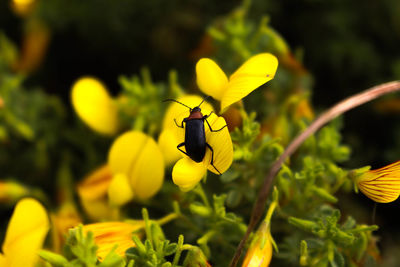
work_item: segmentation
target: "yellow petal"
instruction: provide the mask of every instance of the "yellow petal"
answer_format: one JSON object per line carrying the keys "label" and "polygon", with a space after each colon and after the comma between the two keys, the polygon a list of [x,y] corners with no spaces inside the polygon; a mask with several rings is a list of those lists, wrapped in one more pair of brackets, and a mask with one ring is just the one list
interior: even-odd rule
{"label": "yellow petal", "polygon": [[272,79],[275,75],[278,66],[278,62],[277,58],[273,55],[268,53],[262,53],[254,56],[250,58],[230,76],[230,81],[239,77],[267,77]]}
{"label": "yellow petal", "polygon": [[114,206],[120,206],[125,204],[131,200],[132,200],[134,196],[128,177],[124,174],[119,173],[121,174],[118,174],[114,175],[109,186],[108,191],[108,195],[110,204]]}
{"label": "yellow petal", "polygon": [[267,53],[263,53],[252,57],[245,62],[235,73],[230,76],[229,82],[221,100],[221,111],[223,111],[230,105],[240,100],[262,85],[274,78],[278,65],[276,57],[271,54]]}
{"label": "yellow petal", "polygon": [[158,144],[162,153],[164,157],[165,163],[168,166],[175,162],[182,157],[182,155],[177,148],[177,145],[179,142],[174,130],[167,128],[169,129],[164,129],[161,133],[158,139]]}
{"label": "yellow petal", "polygon": [[203,178],[205,174],[207,169],[205,165],[201,162],[197,163],[187,157],[186,157],[179,160],[174,166],[172,173],[172,178],[174,183],[179,186],[182,191],[188,191],[194,188],[199,181]]}
{"label": "yellow petal", "polygon": [[145,199],[154,195],[161,187],[164,177],[164,160],[161,152],[156,142],[150,137],[138,131],[129,131],[117,138],[112,145],[109,153],[108,160],[109,165],[113,174],[125,174],[129,179],[134,195],[141,199]]}
{"label": "yellow petal", "polygon": [[391,202],[395,200],[399,197],[400,193],[400,161],[398,161],[389,165],[379,169],[366,171],[357,177],[355,181],[357,185],[361,192],[371,199],[376,202],[383,203],[387,203]]}
{"label": "yellow petal", "polygon": [[198,86],[202,92],[213,97],[213,98],[217,100],[221,100],[228,82],[227,76],[225,74],[217,64],[213,60],[206,58],[201,58],[196,65],[196,70],[197,82]]}
{"label": "yellow petal", "polygon": [[37,254],[43,243],[49,229],[49,220],[45,209],[37,200],[30,198],[25,198],[18,202],[16,206],[8,226],[4,243],[2,248],[5,260],[7,262],[6,266],[24,266],[28,267],[33,266],[37,259]]}
{"label": "yellow petal", "polygon": [[221,101],[221,112],[225,111],[227,107],[236,102],[242,99],[259,87],[267,82],[273,78],[269,77],[250,77],[240,76],[230,81],[226,91]]}
{"label": "yellow petal", "polygon": [[100,199],[105,197],[107,193],[108,188],[112,178],[112,175],[109,167],[106,163],[92,172],[86,177],[78,184],[77,189],[79,195],[81,199],[92,200]]}
{"label": "yellow petal", "polygon": [[[180,104],[172,101],[166,112],[163,121],[163,129],[170,128],[178,128],[173,120],[175,119],[178,125],[181,125],[183,118],[188,117],[190,113],[188,108]],[[180,102],[191,108],[198,106],[203,100],[203,98],[197,95],[184,95],[176,100]],[[212,106],[205,100],[201,105],[201,109],[214,110]]]}
{"label": "yellow petal", "polygon": [[210,128],[205,121],[206,141],[212,148],[213,152],[213,167],[211,164],[211,158],[212,152],[208,147],[206,151],[205,161],[208,165],[208,170],[209,170],[216,174],[222,174],[229,168],[232,163],[233,159],[233,146],[228,127],[223,127],[227,124],[223,117],[219,117],[213,113],[207,120],[214,132],[210,131]]}
{"label": "yellow petal", "polygon": [[108,157],[108,164],[110,167],[112,174],[122,173],[126,174],[131,173],[136,161],[144,147],[148,138],[151,138],[146,135],[138,131],[128,131],[119,136],[113,143],[110,149]]}
{"label": "yellow petal", "polygon": [[133,169],[130,175],[131,186],[133,187],[134,195],[141,199],[146,199],[151,197],[159,191],[163,183],[164,179],[164,161],[163,156],[156,142],[152,138],[148,137],[146,144],[141,152]]}
{"label": "yellow petal", "polygon": [[117,132],[119,127],[118,114],[118,110],[113,100],[108,93],[104,85],[99,81],[93,78],[86,77],[80,79],[73,85],[71,95],[73,106],[79,117],[90,127],[94,130],[102,134],[108,135],[112,135]]}

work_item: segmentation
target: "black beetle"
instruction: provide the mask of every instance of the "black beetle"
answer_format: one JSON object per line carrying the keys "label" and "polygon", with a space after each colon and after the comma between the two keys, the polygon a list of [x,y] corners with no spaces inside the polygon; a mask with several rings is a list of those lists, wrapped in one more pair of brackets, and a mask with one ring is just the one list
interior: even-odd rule
{"label": "black beetle", "polygon": [[[213,165],[214,155],[214,151],[212,147],[206,142],[205,133],[204,122],[206,122],[211,132],[216,132],[220,131],[228,125],[226,125],[221,128],[217,130],[213,130],[207,119],[213,112],[207,115],[203,115],[201,112],[200,105],[204,102],[206,98],[197,106],[192,108],[174,99],[167,99],[163,102],[169,101],[173,101],[182,105],[190,109],[190,115],[182,120],[181,125],[178,125],[175,118],[174,121],[177,126],[181,128],[185,128],[185,141],[181,143],[177,146],[177,149],[191,158],[194,162],[201,162],[204,158],[206,151],[206,147],[210,148],[211,154],[211,159],[210,163],[219,174],[222,175],[217,168]],[[186,152],[179,148],[185,145]],[[186,127],[182,124],[185,123]]]}

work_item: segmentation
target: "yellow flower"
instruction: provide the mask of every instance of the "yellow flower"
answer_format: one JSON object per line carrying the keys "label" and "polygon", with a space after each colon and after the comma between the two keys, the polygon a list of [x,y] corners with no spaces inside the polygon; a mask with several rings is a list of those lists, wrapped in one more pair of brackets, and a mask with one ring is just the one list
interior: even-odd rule
{"label": "yellow flower", "polygon": [[93,233],[95,242],[98,247],[98,249],[96,253],[99,260],[102,261],[113,248],[116,244],[118,246],[115,251],[117,254],[124,257],[127,249],[136,246],[132,240],[132,233],[140,229],[144,228],[145,224],[141,219],[136,221],[131,221],[131,223],[121,222],[110,222],[96,223],[83,226],[83,232],[85,233],[89,232],[89,231]]}
{"label": "yellow flower", "polygon": [[113,135],[117,133],[119,129],[118,111],[117,106],[113,98],[112,99],[105,87],[99,80],[89,77],[84,77],[75,82],[72,88],[71,97],[73,106],[78,115],[89,127],[98,132],[105,135]]}
{"label": "yellow flower", "polygon": [[249,59],[235,72],[230,76],[229,81],[226,75],[221,69],[213,60],[206,58],[200,59],[196,66],[197,79],[197,83],[200,89],[206,94],[211,96],[215,99],[221,101],[221,111],[224,111],[227,107],[243,98],[262,85],[274,78],[274,76],[278,66],[278,60],[271,54],[267,53],[263,53],[254,56]]}
{"label": "yellow flower", "polygon": [[[181,191],[189,191],[202,179],[208,170],[217,174],[224,173],[231,165],[233,158],[233,147],[230,135],[224,118],[218,116],[212,111],[212,107],[207,103],[203,103],[200,108],[203,115],[210,115],[207,120],[213,130],[223,129],[212,133],[206,121],[204,122],[206,141],[214,151],[212,152],[207,146],[205,156],[201,162],[195,162],[186,155],[178,150],[177,146],[185,142],[185,129],[177,126],[182,124],[184,119],[190,115],[190,110],[186,107],[177,103],[172,103],[166,114],[164,121],[164,131],[160,134],[159,142],[163,148],[164,153],[170,153],[170,161],[176,161],[177,158],[182,158],[174,165],[172,173],[173,182],[180,187]],[[201,103],[202,99],[197,96],[185,96],[177,100],[193,109]],[[185,151],[184,145],[179,148]],[[211,157],[213,157],[213,164],[211,164]],[[185,123],[183,125],[185,128]]]}
{"label": "yellow flower", "polygon": [[3,254],[0,253],[0,267],[29,267],[34,266],[38,258],[37,254],[41,248],[45,238],[49,229],[49,220],[45,209],[37,200],[30,198],[26,198],[19,201],[16,206],[8,226],[4,242],[2,248]]}
{"label": "yellow flower", "polygon": [[[161,150],[163,154],[166,165],[169,165],[175,162],[182,157],[182,153],[176,148],[182,138],[182,133],[176,125],[174,121],[175,119],[178,124],[177,117],[183,114],[188,115],[188,108],[178,103],[174,102],[168,107],[163,120],[163,130],[160,135],[158,139],[158,143]],[[184,95],[176,100],[180,102],[191,107],[197,106],[201,103],[203,99],[199,96],[195,95]],[[202,109],[213,111],[213,107],[205,101],[201,106]]]}
{"label": "yellow flower", "polygon": [[158,192],[162,185],[164,178],[164,161],[163,156],[156,142],[150,137],[139,131],[128,131],[117,138],[112,145],[108,157],[108,161],[113,177],[110,185],[108,189],[108,194],[111,204],[119,206],[124,204],[133,198],[144,199],[148,199]]}
{"label": "yellow flower", "polygon": [[77,187],[78,194],[80,198],[81,203],[86,213],[91,219],[96,220],[113,219],[117,219],[119,215],[118,209],[113,208],[109,206],[107,195],[108,189],[110,186],[112,178],[112,174],[108,165],[103,165],[91,173],[80,182]]}
{"label": "yellow flower", "polygon": [[354,180],[357,186],[361,191],[364,194],[369,198],[376,202],[383,203],[388,203],[393,201],[397,199],[400,193],[400,161],[398,161],[379,169],[363,171],[361,169],[361,174],[356,171],[351,172],[350,175]]}

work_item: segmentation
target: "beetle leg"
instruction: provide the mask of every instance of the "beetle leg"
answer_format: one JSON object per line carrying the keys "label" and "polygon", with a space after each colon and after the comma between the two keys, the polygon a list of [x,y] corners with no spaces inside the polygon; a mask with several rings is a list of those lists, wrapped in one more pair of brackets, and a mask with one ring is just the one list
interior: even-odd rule
{"label": "beetle leg", "polygon": [[217,130],[213,130],[211,126],[207,120],[208,119],[204,119],[206,122],[211,132],[216,132],[220,131],[226,127],[228,126],[226,125],[225,125],[221,128]]}
{"label": "beetle leg", "polygon": [[189,156],[186,152],[179,148],[185,145],[185,142],[182,143],[180,143],[177,147],[177,149],[186,155]]}
{"label": "beetle leg", "polygon": [[211,111],[210,114],[203,116],[203,120],[205,120],[209,117],[210,117],[213,112],[214,114],[214,111]]}
{"label": "beetle leg", "polygon": [[177,127],[182,128],[184,128],[183,123],[185,121],[182,121],[180,127],[176,121],[175,117],[174,120],[174,121]]}
{"label": "beetle leg", "polygon": [[211,160],[210,165],[214,167],[213,168],[217,171],[219,175],[221,175],[220,171],[215,167],[213,163],[214,155],[214,151],[211,146],[207,143],[206,142],[207,147],[211,150]]}

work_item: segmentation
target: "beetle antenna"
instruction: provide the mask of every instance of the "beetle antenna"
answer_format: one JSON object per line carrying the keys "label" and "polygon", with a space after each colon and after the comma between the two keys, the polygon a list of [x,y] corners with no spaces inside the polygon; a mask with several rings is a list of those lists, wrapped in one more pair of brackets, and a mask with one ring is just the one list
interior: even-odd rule
{"label": "beetle antenna", "polygon": [[172,101],[178,103],[190,109],[191,111],[192,109],[192,108],[174,99],[166,99],[161,102],[165,102]]}
{"label": "beetle antenna", "polygon": [[211,96],[206,96],[201,102],[198,106],[199,108],[203,102]]}

